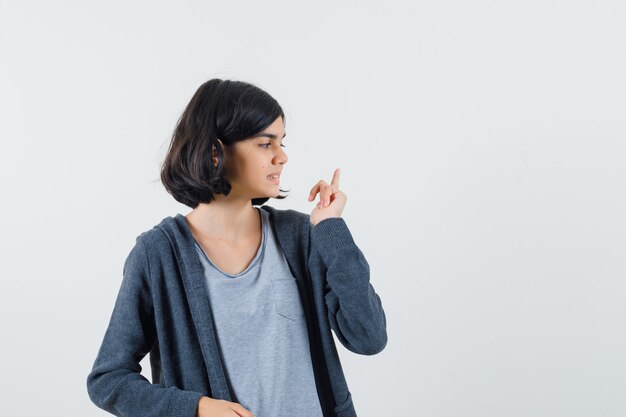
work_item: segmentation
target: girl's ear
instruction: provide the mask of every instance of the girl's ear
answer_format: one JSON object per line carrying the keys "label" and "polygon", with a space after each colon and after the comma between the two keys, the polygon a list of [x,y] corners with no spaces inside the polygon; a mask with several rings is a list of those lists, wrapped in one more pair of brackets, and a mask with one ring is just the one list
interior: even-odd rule
{"label": "girl's ear", "polygon": [[215,146],[213,146],[212,149],[212,159],[214,166],[217,166],[218,164],[217,151],[216,153]]}
{"label": "girl's ear", "polygon": [[[212,159],[214,166],[217,166],[218,164],[218,159],[217,152],[215,148],[215,145],[213,145],[212,148]],[[218,138],[217,140],[222,148],[223,154],[225,151],[225,149],[222,142]]]}

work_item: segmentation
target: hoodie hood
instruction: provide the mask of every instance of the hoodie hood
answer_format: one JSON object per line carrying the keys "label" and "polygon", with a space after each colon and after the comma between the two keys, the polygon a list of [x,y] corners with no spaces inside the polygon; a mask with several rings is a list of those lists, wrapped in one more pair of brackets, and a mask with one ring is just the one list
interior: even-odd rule
{"label": "hoodie hood", "polygon": [[[309,215],[291,209],[283,210],[264,205],[258,208],[269,213],[270,224],[279,244],[290,264],[298,260],[292,256],[308,254],[309,244],[309,238],[303,244],[296,240],[302,236],[310,236],[310,228]],[[177,259],[185,264],[186,272],[190,272],[203,269],[200,262],[187,262],[197,258],[194,243],[194,238],[184,216],[180,213],[173,216],[168,216],[154,227],[160,229],[167,237],[175,251]],[[304,250],[305,253],[298,253]]]}

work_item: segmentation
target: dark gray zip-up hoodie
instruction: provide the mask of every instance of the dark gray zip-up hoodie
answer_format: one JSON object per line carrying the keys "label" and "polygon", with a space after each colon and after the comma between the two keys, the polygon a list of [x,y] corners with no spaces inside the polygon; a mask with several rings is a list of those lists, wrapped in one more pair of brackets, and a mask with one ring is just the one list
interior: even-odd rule
{"label": "dark gray zip-up hoodie", "polygon": [[[195,417],[200,396],[232,401],[219,352],[213,325],[202,264],[194,246],[194,239],[183,215],[179,214],[167,217],[151,229],[139,235],[124,264],[122,282],[109,323],[92,369],[87,378],[87,391],[93,403],[114,415],[128,417]],[[306,320],[317,391],[325,417],[357,417],[330,329],[348,350],[358,354],[373,355],[382,351],[387,343],[386,318],[380,298],[370,283],[369,266],[363,254],[354,241],[344,219],[340,217],[324,219],[313,227],[309,215],[293,210],[281,210],[265,205],[259,208],[268,211],[274,233],[297,283]],[[140,360],[150,352],[152,384],[141,373]]]}

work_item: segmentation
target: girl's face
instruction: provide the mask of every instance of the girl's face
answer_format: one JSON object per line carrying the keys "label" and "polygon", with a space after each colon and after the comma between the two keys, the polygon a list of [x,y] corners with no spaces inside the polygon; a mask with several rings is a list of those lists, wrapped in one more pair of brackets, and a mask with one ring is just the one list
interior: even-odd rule
{"label": "girl's face", "polygon": [[[288,160],[287,155],[284,150],[283,139],[286,134],[283,119],[279,116],[271,125],[255,136],[236,143],[226,150],[226,160],[227,178],[232,186],[231,193],[251,198],[275,197],[280,194],[279,188],[281,171]],[[277,174],[279,179],[272,179],[267,176]]]}

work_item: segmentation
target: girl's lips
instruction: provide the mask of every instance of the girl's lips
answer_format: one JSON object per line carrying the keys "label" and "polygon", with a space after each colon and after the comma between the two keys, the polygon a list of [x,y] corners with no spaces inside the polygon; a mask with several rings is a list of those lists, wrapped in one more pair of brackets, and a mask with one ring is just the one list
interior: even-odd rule
{"label": "girl's lips", "polygon": [[268,180],[273,183],[275,184],[279,184],[280,182],[280,176],[279,176],[276,178],[272,178],[271,176],[267,176]]}

